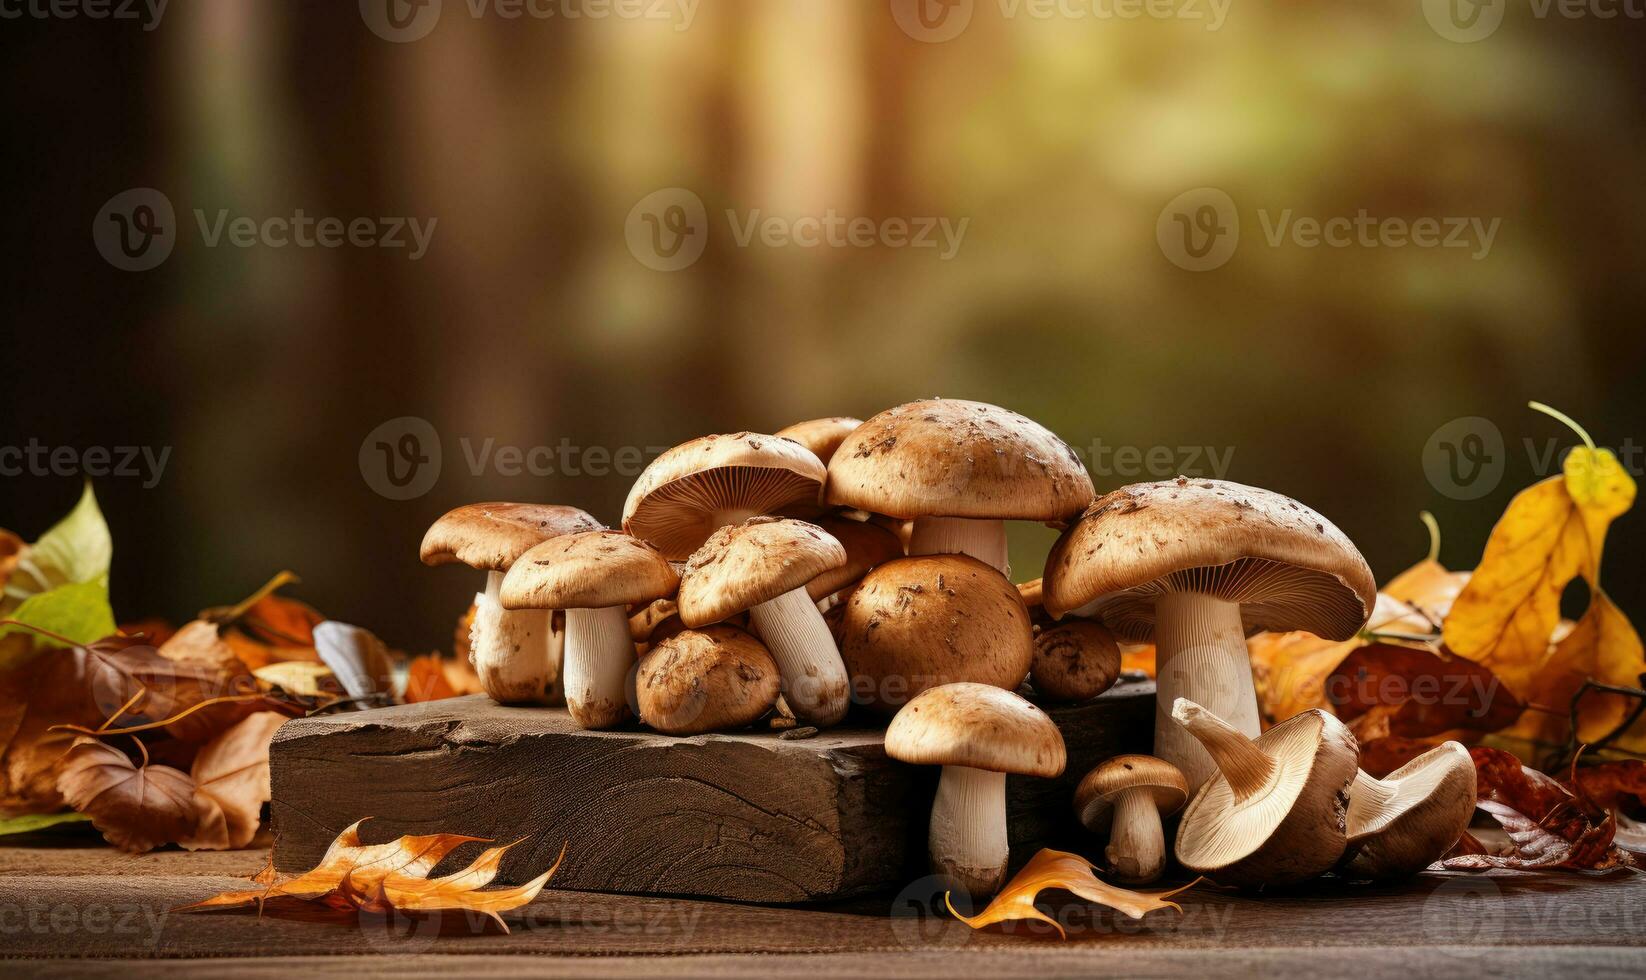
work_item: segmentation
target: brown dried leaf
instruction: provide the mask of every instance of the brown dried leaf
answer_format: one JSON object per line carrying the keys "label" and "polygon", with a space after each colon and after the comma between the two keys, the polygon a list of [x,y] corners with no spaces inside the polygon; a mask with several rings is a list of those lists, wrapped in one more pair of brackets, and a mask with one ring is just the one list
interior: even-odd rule
{"label": "brown dried leaf", "polygon": [[[1388,736],[1422,738],[1456,730],[1492,732],[1513,724],[1525,707],[1485,666],[1420,647],[1377,642],[1358,647],[1347,654],[1326,680],[1325,690],[1334,711],[1364,740]],[[1375,716],[1382,731],[1367,727]]]}
{"label": "brown dried leaf", "polygon": [[1134,919],[1140,919],[1149,911],[1170,908],[1181,912],[1181,906],[1166,900],[1192,887],[1199,881],[1170,890],[1137,892],[1104,883],[1095,876],[1093,863],[1076,854],[1047,848],[1041,850],[1013,877],[996,897],[977,915],[970,917],[960,915],[945,896],[950,912],[973,929],[1009,920],[1030,919],[1049,922],[1063,938],[1067,936],[1059,923],[1036,908],[1035,902],[1041,892],[1048,889],[1063,889],[1085,899],[1116,910]]}
{"label": "brown dried leaf", "polygon": [[88,816],[109,842],[125,850],[139,853],[193,835],[197,820],[193,780],[186,774],[170,767],[157,765],[137,766],[122,752],[94,738],[78,738],[61,761],[58,788],[67,803]]}
{"label": "brown dried leaf", "polygon": [[166,659],[181,663],[202,665],[218,671],[234,674],[246,673],[246,668],[235,654],[233,647],[223,640],[215,623],[197,619],[185,625],[157,648],[157,653]]}
{"label": "brown dried leaf", "polygon": [[288,718],[279,712],[258,712],[243,720],[204,746],[195,759],[192,774],[196,789],[201,817],[200,826],[191,838],[180,842],[189,849],[230,849],[247,847],[260,827],[262,804],[270,800],[269,746],[275,732]]}
{"label": "brown dried leaf", "polygon": [[94,729],[105,717],[91,696],[85,651],[77,648],[48,651],[18,667],[0,672],[0,809],[11,814],[46,813],[60,809],[64,803],[57,789],[57,764],[78,736],[70,731],[52,729],[58,725],[76,725]]}
{"label": "brown dried leaf", "polygon": [[1601,808],[1615,810],[1630,797],[1638,804],[1646,805],[1646,760],[1625,760],[1605,763],[1576,770],[1574,783],[1570,777],[1565,782],[1578,795],[1588,799]]}

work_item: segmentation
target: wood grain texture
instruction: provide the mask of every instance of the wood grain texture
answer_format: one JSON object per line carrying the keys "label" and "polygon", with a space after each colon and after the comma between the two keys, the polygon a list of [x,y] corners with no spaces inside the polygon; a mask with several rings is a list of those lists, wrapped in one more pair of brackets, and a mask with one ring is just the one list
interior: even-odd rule
{"label": "wood grain texture", "polygon": [[[694,895],[773,904],[830,900],[898,885],[923,867],[925,827],[937,772],[888,760],[878,728],[836,728],[804,740],[785,740],[772,733],[721,734],[676,738],[638,729],[593,732],[577,729],[561,709],[504,707],[480,696],[293,721],[279,730],[271,751],[276,861],[283,871],[311,867],[340,830],[362,817],[374,817],[361,832],[371,842],[410,833],[452,832],[504,840],[527,838],[504,862],[503,880],[524,881],[548,865],[565,841],[573,846],[556,882],[566,888],[661,895]],[[1010,779],[1008,805],[1014,860],[1025,861],[1037,845],[1068,842],[1075,828],[1070,803],[1074,784],[1091,765],[1116,753],[1146,750],[1153,710],[1153,685],[1133,682],[1079,706],[1048,707],[1068,743],[1070,765],[1060,780]],[[467,847],[449,861],[473,857]]]}

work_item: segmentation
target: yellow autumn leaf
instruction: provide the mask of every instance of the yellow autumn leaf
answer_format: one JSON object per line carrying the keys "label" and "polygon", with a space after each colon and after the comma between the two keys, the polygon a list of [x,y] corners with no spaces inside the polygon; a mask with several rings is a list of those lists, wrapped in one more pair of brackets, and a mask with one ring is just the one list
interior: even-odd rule
{"label": "yellow autumn leaf", "polygon": [[[1646,671],[1646,656],[1641,639],[1630,622],[1604,592],[1596,592],[1586,613],[1568,633],[1550,646],[1547,657],[1530,681],[1542,704],[1564,708],[1588,678],[1599,683],[1625,687],[1638,687],[1641,673]],[[1605,737],[1621,724],[1635,701],[1619,695],[1601,692],[1587,692],[1579,708],[1577,740],[1590,743]],[[1503,732],[1506,736],[1544,742],[1565,742],[1569,723],[1567,714],[1528,710],[1517,725]]]}
{"label": "yellow autumn leaf", "polygon": [[1133,891],[1104,883],[1095,876],[1093,863],[1076,854],[1047,848],[1040,850],[981,912],[971,917],[959,915],[945,894],[945,900],[950,912],[974,930],[1006,920],[1033,919],[1050,923],[1066,939],[1066,934],[1059,923],[1036,908],[1035,902],[1040,892],[1049,889],[1064,889],[1080,897],[1116,910],[1133,919],[1140,919],[1149,911],[1168,908],[1181,912],[1181,906],[1166,900],[1196,885],[1200,879],[1175,889],[1143,892]]}

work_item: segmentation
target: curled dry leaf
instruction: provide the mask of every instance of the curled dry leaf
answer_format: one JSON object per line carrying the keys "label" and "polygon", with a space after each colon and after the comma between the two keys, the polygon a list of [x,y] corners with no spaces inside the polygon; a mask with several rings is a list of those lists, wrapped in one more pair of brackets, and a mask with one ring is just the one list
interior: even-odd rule
{"label": "curled dry leaf", "polygon": [[57,764],[78,736],[73,732],[52,727],[65,724],[94,729],[105,717],[91,696],[86,651],[74,649],[48,652],[20,666],[0,672],[0,810],[15,814],[50,812],[62,808],[63,799],[57,788]]}
{"label": "curled dry leaf", "polygon": [[1037,909],[1035,902],[1041,892],[1050,889],[1063,889],[1089,901],[1114,909],[1133,919],[1139,919],[1151,911],[1168,908],[1181,912],[1181,906],[1167,900],[1197,884],[1199,880],[1174,889],[1153,891],[1133,891],[1105,883],[1095,876],[1093,863],[1076,854],[1047,848],[1041,850],[1017,873],[985,908],[975,916],[967,917],[955,911],[946,894],[945,901],[951,913],[974,929],[1009,920],[1030,919],[1050,923],[1064,939],[1066,935],[1059,922]]}
{"label": "curled dry leaf", "polygon": [[1579,769],[1566,782],[1576,795],[1591,800],[1595,805],[1609,810],[1617,808],[1631,798],[1638,805],[1646,805],[1646,761],[1626,760],[1606,763]]}
{"label": "curled dry leaf", "polygon": [[275,732],[288,718],[278,712],[259,712],[246,718],[202,748],[195,760],[192,768],[198,817],[196,831],[180,843],[191,849],[236,849],[248,846],[260,827],[262,804],[270,800],[269,746]]}
{"label": "curled dry leaf", "polygon": [[171,767],[158,765],[137,766],[126,754],[92,737],[78,738],[61,761],[58,788],[66,802],[87,816],[110,843],[128,851],[141,852],[191,836],[195,828],[194,782],[189,775]]}

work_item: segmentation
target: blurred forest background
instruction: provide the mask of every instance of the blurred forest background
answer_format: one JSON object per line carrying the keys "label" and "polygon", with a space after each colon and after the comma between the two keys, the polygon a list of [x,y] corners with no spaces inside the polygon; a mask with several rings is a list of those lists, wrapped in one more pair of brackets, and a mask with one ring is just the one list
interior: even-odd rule
{"label": "blurred forest background", "polygon": [[[451,505],[490,498],[572,503],[615,523],[632,476],[472,474],[460,440],[504,446],[663,447],[709,431],[766,430],[815,415],[858,415],[931,394],[993,401],[1038,419],[1078,446],[1233,449],[1226,476],[1293,494],[1331,517],[1362,547],[1381,580],[1424,556],[1423,508],[1439,516],[1448,565],[1470,567],[1511,494],[1540,475],[1522,440],[1575,440],[1524,403],[1534,397],[1572,413],[1604,446],[1646,442],[1643,263],[1646,252],[1646,24],[1632,19],[1538,17],[1520,0],[1489,39],[1461,45],[1432,30],[1417,0],[1327,4],[1233,0],[1219,30],[1195,19],[1036,18],[979,0],[963,33],[941,44],[911,38],[883,0],[703,0],[690,20],[471,16],[467,0],[449,0],[434,30],[409,44],[384,41],[346,0],[173,0],[160,24],[25,18],[4,23],[9,132],[2,444],[174,447],[160,483],[113,477],[96,484],[115,536],[114,602],[121,619],[189,615],[246,594],[282,567],[302,574],[294,594],[414,652],[445,646],[478,577],[421,567],[415,553],[424,527]],[[312,216],[438,218],[428,255],[411,262],[405,250],[205,247],[191,212],[289,216],[299,207]],[[969,219],[959,252],[946,262],[932,249],[738,246],[725,213]],[[1258,216],[1295,215],[1501,218],[1492,250],[1269,246]],[[150,272],[122,272],[100,258],[88,230],[105,201],[131,186],[160,188],[177,207],[181,236],[171,259]],[[1184,190],[1220,187],[1240,205],[1242,244],[1221,269],[1190,273],[1167,261],[1155,239],[1162,208]],[[403,415],[426,419],[441,437],[445,464],[432,490],[410,501],[386,500],[362,477],[360,445],[378,424]],[[625,226],[637,201],[676,186],[703,200],[712,230],[700,261],[676,273],[648,268],[626,247]],[[1481,500],[1454,500],[1425,477],[1425,442],[1463,416],[1491,418],[1507,443],[1503,481]],[[77,476],[0,477],[0,524],[33,539],[75,502]],[[1613,529],[1607,586],[1638,623],[1646,616],[1646,508]],[[1036,576],[1051,531],[1016,527],[1016,577]],[[1099,490],[1154,476],[1121,472],[1094,464]]]}

